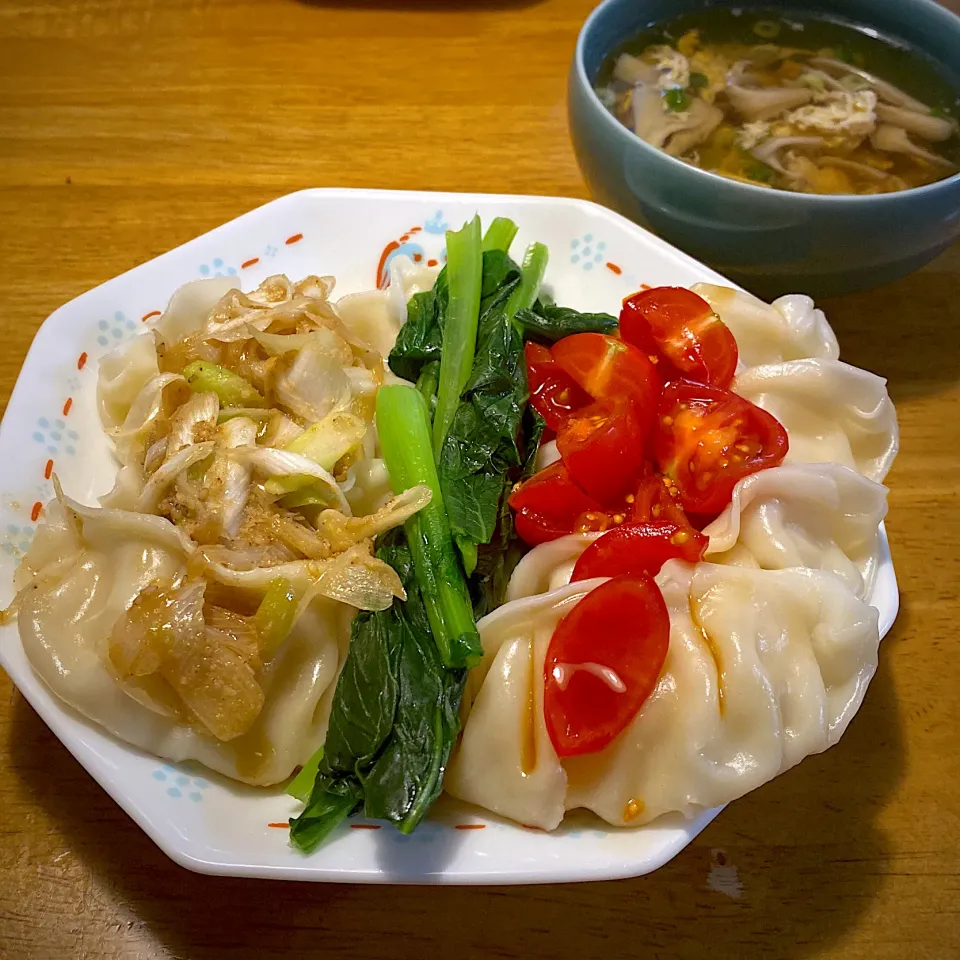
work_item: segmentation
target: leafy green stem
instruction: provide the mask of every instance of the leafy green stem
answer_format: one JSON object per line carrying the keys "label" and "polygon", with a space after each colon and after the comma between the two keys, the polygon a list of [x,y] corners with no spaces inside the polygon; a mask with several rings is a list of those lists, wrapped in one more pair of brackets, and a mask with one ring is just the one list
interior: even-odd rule
{"label": "leafy green stem", "polygon": [[505,310],[507,317],[512,320],[520,309],[529,309],[536,301],[548,261],[548,249],[544,244],[535,242],[528,247],[525,253],[522,268],[521,282],[510,295]]}
{"label": "leafy green stem", "polygon": [[460,400],[460,395],[470,376],[476,347],[483,269],[480,219],[476,216],[459,231],[448,231],[446,272],[449,295],[443,340],[436,409],[433,426],[433,454],[438,458]]}
{"label": "leafy green stem", "polygon": [[419,391],[406,385],[389,385],[381,388],[377,395],[376,421],[381,447],[394,491],[400,493],[416,485],[427,485],[432,493],[431,502],[406,522],[405,528],[416,574],[432,632],[443,662],[448,667],[472,666],[479,662],[482,652],[465,579],[458,560],[444,505],[430,441],[429,417],[425,399]]}
{"label": "leafy green stem", "polygon": [[501,250],[507,253],[518,230],[517,226],[510,218],[498,217],[493,219],[483,237],[482,246],[483,252],[494,250]]}

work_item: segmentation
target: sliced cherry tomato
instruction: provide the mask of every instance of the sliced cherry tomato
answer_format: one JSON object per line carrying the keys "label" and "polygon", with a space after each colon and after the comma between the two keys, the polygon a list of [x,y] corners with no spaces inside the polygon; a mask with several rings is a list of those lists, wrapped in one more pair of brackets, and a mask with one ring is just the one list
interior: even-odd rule
{"label": "sliced cherry tomato", "polygon": [[668,521],[680,527],[692,527],[677,497],[676,485],[668,478],[657,476],[651,474],[640,481],[630,512],[631,522],[655,521]]}
{"label": "sliced cherry tomato", "polygon": [[605,530],[612,524],[601,505],[573,482],[563,461],[557,461],[515,488],[507,503],[516,511],[515,523],[518,535],[531,546],[581,530]]}
{"label": "sliced cherry tomato", "polygon": [[721,387],[728,387],[733,380],[738,358],[737,343],[732,333],[706,301],[695,293],[683,287],[658,287],[636,293],[624,301],[620,316],[620,332],[623,339],[647,353],[661,359],[658,368],[664,382],[677,376]]}
{"label": "sliced cherry tomato", "polygon": [[583,333],[566,337],[554,344],[551,352],[557,363],[572,377],[574,381],[596,400],[625,395],[634,400],[639,417],[645,429],[637,438],[639,442],[645,438],[654,418],[661,386],[657,371],[645,353],[625,342],[599,333]]}
{"label": "sliced cherry tomato", "polygon": [[670,626],[666,605],[656,583],[647,576],[617,576],[590,592],[559,622],[549,645],[544,664],[544,716],[548,733],[559,758],[592,753],[603,749],[628,726],[654,690],[668,650]]}
{"label": "sliced cherry tomato", "polygon": [[642,438],[644,428],[632,400],[624,395],[597,401],[571,414],[557,433],[557,446],[571,477],[582,489],[606,506],[621,500],[634,488],[644,468],[644,452]]}
{"label": "sliced cherry tomato", "polygon": [[592,543],[578,559],[571,577],[572,581],[602,577],[641,574],[655,576],[668,559],[681,559],[694,564],[702,559],[710,538],[688,527],[685,521],[682,526],[667,520],[626,524],[616,527]]}
{"label": "sliced cherry tomato", "polygon": [[590,403],[592,398],[556,363],[549,349],[539,344],[528,342],[525,346],[526,363],[531,405],[541,414],[550,430],[557,431],[570,413]]}
{"label": "sliced cherry tomato", "polygon": [[721,388],[680,380],[668,384],[663,392],[654,440],[655,455],[660,469],[676,486],[680,502],[686,511],[699,514],[719,513],[729,501],[735,484],[745,476],[782,463],[788,449],[788,438],[785,429],[773,416],[743,398]]}

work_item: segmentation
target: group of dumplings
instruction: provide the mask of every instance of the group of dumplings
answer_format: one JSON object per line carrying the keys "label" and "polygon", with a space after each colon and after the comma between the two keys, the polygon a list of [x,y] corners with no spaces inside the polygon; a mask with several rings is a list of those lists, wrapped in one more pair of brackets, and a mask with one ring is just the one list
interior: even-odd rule
{"label": "group of dumplings", "polygon": [[486,657],[469,678],[464,732],[444,783],[449,794],[531,827],[554,830],[570,809],[587,808],[615,826],[641,825],[673,811],[689,815],[736,799],[840,738],[859,706],[878,664],[878,612],[869,602],[879,562],[879,526],[886,513],[886,488],[881,485],[897,452],[898,432],[894,408],[881,378],[840,361],[837,340],[822,314],[806,296],[783,297],[770,306],[743,292],[700,283],[692,289],[710,303],[737,339],[741,365],[731,389],[773,414],[789,432],[790,450],[783,465],[740,480],[725,511],[703,531],[710,537],[705,560],[695,565],[670,560],[656,578],[671,616],[670,647],[657,687],[628,728],[599,754],[558,759],[543,721],[543,661],[554,629],[561,618],[600,581],[568,582],[577,558],[597,534],[573,535],[533,548],[514,570],[506,604],[478,623]]}
{"label": "group of dumplings", "polygon": [[[878,565],[879,527],[887,509],[884,480],[897,450],[897,422],[883,379],[841,362],[834,332],[807,296],[783,297],[770,306],[740,291],[700,283],[693,289],[710,303],[736,337],[741,363],[732,389],[774,415],[789,432],[790,451],[782,466],[747,477],[738,484],[728,507],[708,528],[707,559],[694,566],[670,560],[657,577],[671,617],[670,647],[657,688],[627,729],[599,754],[558,760],[542,719],[544,655],[557,622],[600,581],[568,582],[576,559],[597,534],[572,535],[532,549],[516,568],[504,604],[478,623],[486,658],[469,676],[462,737],[444,781],[448,793],[515,821],[548,830],[558,827],[568,809],[588,808],[613,825],[640,825],[672,811],[689,814],[733,800],[838,740],[855,713],[878,663],[878,612],[869,602]],[[189,560],[182,535],[162,519],[115,509],[120,483],[107,510],[54,501],[21,568],[21,579],[40,569],[48,574],[21,602],[20,637],[34,668],[58,696],[123,739],[171,760],[194,759],[230,777],[260,786],[283,781],[324,741],[336,675],[347,651],[352,608],[329,598],[316,597],[262,677],[265,705],[250,733],[224,743],[135,701],[104,665],[103,646],[115,623],[146,585],[164,576],[174,578]],[[345,298],[336,305],[340,315],[383,355],[393,344],[408,295],[432,283],[433,276],[415,274],[411,265],[393,277],[392,289]],[[132,397],[154,371],[136,367],[136,352],[101,365],[106,395]],[[162,321],[192,330],[225,291],[215,285],[174,301]],[[105,426],[121,424],[130,413],[131,400],[103,408]],[[388,492],[381,476],[378,488],[360,491],[364,511],[375,509]]]}

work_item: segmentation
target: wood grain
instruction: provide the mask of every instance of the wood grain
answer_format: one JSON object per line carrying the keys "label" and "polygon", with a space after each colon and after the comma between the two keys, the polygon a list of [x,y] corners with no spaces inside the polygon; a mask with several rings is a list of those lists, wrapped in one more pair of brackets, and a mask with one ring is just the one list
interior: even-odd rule
{"label": "wood grain", "polygon": [[[181,958],[390,957],[647,958],[742,957],[946,960],[960,955],[960,752],[957,748],[960,659],[957,654],[960,437],[960,251],[956,247],[920,273],[889,287],[825,304],[848,360],[886,375],[902,421],[903,450],[891,476],[890,536],[902,590],[901,616],[882,648],[881,667],[862,709],[842,743],[733,805],[687,850],[652,877],[615,883],[507,889],[383,889],[214,879],[191,875],[166,860],[64,750],[3,676],[0,701],[0,955],[6,958]],[[35,329],[55,307],[87,289],[279,194],[317,185],[452,189],[586,196],[565,129],[565,72],[590,0],[531,2],[298,2],[294,0],[6,0],[0,9],[0,283],[0,404],[5,404]]]}

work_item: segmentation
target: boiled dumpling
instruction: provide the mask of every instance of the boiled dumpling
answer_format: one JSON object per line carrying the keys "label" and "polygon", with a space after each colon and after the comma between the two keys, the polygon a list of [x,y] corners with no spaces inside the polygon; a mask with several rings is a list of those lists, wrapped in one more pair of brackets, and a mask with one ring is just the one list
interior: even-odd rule
{"label": "boiled dumpling", "polygon": [[173,761],[196,760],[227,776],[261,786],[284,780],[323,743],[335,678],[341,656],[340,641],[348,638],[352,608],[322,596],[312,600],[283,644],[257,675],[264,703],[251,727],[241,735],[223,742],[175,712],[157,687],[132,682],[121,684],[108,665],[107,647],[116,624],[144,589],[157,582],[171,582],[186,572],[191,544],[168,522],[158,517],[84,508],[81,520],[53,501],[18,574],[18,587],[34,576],[34,588],[22,592],[18,616],[21,643],[33,667],[52,692],[86,716],[137,747]]}
{"label": "boiled dumpling", "polygon": [[705,283],[697,283],[691,289],[708,302],[732,332],[737,342],[739,358],[743,365],[750,366],[814,357],[836,360],[839,356],[839,347],[836,337],[823,312],[815,307],[812,299],[804,295],[786,295],[769,304],[744,291]]}
{"label": "boiled dumpling", "polygon": [[899,438],[896,413],[881,377],[833,359],[802,359],[787,362],[751,367],[736,375],[732,390],[774,415],[789,433],[789,448],[786,463],[836,463],[852,468],[870,480],[882,483],[897,453]]}
{"label": "boiled dumpling", "polygon": [[202,327],[208,316],[224,296],[232,290],[239,290],[239,285],[235,278],[227,277],[213,277],[189,282],[179,287],[172,296],[166,309],[153,327],[167,343],[173,343]]}
{"label": "boiled dumpling", "polygon": [[508,601],[550,592],[567,584],[570,580],[576,561],[591,543],[603,535],[597,532],[568,535],[540,545],[526,553],[512,573],[506,595]]}
{"label": "boiled dumpling", "polygon": [[111,434],[122,427],[144,386],[160,374],[155,343],[152,337],[139,335],[117,350],[104,356],[99,363],[97,397],[101,420],[105,429]]}
{"label": "boiled dumpling", "polygon": [[568,760],[567,808],[587,807],[614,824],[644,823],[672,810],[692,815],[697,809],[726,803],[759,786],[811,754],[820,752],[837,742],[859,706],[877,666],[879,640],[877,611],[858,599],[833,574],[801,569],[774,571],[732,569],[704,563],[693,568],[673,562],[659,579],[671,617],[670,649],[658,686],[631,726],[603,753]]}
{"label": "boiled dumpling", "polygon": [[796,464],[765,470],[745,478],[735,486],[730,504],[703,532],[710,538],[705,558],[716,563],[732,562],[767,569],[802,567],[829,571],[838,575],[859,598],[867,598],[872,587],[878,559],[879,526],[886,513],[886,488],[872,482],[848,468],[832,463],[820,464]]}
{"label": "boiled dumpling", "polygon": [[473,702],[458,748],[444,779],[445,790],[453,796],[527,825],[553,830],[563,818],[565,809],[566,777],[547,734],[543,716],[543,667],[546,651],[556,625],[600,580],[577,582],[551,592],[508,602],[479,621],[478,626],[484,646],[484,662],[470,672],[464,705]]}
{"label": "boiled dumpling", "polygon": [[576,583],[536,597],[512,601],[479,622],[486,658],[474,681],[481,684],[445,784],[453,795],[529,825],[553,830],[568,810],[587,807],[614,825],[640,825],[668,812],[694,813],[735,799],[838,740],[857,709],[876,667],[879,638],[876,611],[861,601],[834,574],[804,569],[773,571],[744,569],[705,563],[692,566],[672,560],[657,577],[671,616],[670,648],[657,687],[630,726],[601,753],[559,761],[546,733],[542,710],[543,666],[546,649],[557,621],[599,581]]}

